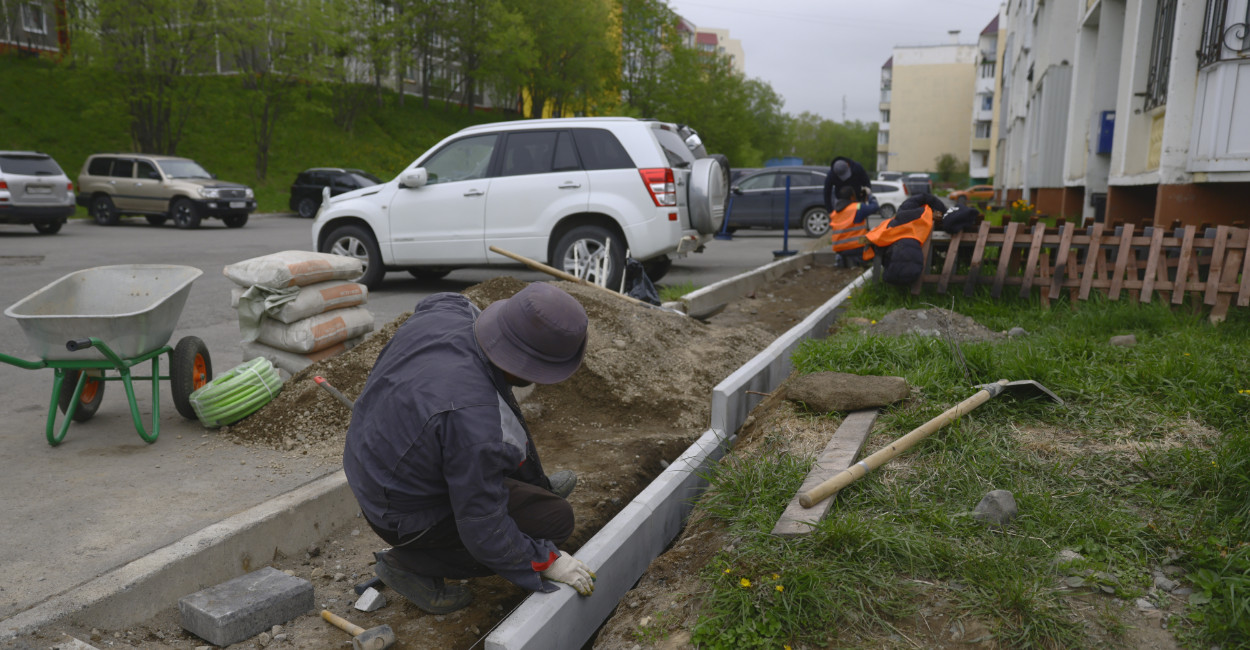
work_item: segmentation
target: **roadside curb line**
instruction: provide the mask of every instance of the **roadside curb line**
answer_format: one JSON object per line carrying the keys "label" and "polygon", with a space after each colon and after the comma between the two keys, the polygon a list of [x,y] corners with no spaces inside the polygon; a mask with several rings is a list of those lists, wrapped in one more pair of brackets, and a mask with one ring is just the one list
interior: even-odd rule
{"label": "roadside curb line", "polygon": [[84,627],[114,627],[123,621],[126,626],[149,618],[166,609],[182,597],[270,564],[278,555],[293,556],[306,552],[310,540],[319,540],[354,521],[359,510],[341,469],[205,528],[182,539],[27,609],[0,623],[0,642],[71,621]]}
{"label": "roadside curb line", "polygon": [[[562,587],[552,594],[531,594],[486,637],[486,650],[508,650],[582,647],[608,618],[624,596],[679,533],[695,501],[707,486],[706,473],[736,441],[736,433],[750,409],[762,399],[745,391],[772,392],[792,371],[791,353],[804,339],[821,338],[840,312],[843,301],[872,277],[870,269],[716,386],[712,396],[712,427],[574,554],[599,574],[592,597],[580,597],[574,590]],[[804,256],[782,262],[802,266]],[[779,265],[775,263],[756,271]]]}

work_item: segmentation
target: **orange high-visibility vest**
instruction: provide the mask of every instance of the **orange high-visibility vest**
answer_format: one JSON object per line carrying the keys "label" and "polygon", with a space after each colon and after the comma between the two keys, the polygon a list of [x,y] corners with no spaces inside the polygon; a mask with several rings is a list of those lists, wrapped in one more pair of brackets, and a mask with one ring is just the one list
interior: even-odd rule
{"label": "orange high-visibility vest", "polygon": [[853,252],[859,249],[864,249],[862,258],[866,261],[873,259],[874,254],[871,248],[867,248],[857,239],[868,234],[867,221],[866,217],[861,223],[855,223],[855,216],[860,206],[860,202],[853,202],[841,210],[833,212],[830,218],[830,222],[833,246],[832,250],[837,253],[844,253]]}
{"label": "orange high-visibility vest", "polygon": [[890,225],[893,219],[884,221],[867,234],[868,239],[875,247],[884,248],[902,239],[909,238],[916,240],[922,245],[926,242],[930,235],[933,227],[933,216],[931,207],[925,206],[920,217],[899,225],[891,227]]}

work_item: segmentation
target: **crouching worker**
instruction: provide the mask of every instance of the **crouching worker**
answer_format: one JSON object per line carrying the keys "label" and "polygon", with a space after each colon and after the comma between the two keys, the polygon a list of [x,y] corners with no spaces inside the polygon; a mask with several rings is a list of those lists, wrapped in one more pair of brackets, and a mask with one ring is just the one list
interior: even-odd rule
{"label": "crouching worker", "polygon": [[842,185],[838,191],[838,202],[829,210],[833,252],[837,253],[836,267],[849,267],[860,266],[872,260],[874,255],[873,250],[865,246],[865,237],[868,233],[867,219],[870,215],[879,212],[878,203],[867,188],[859,189],[857,198],[856,189],[848,185]]}
{"label": "crouching worker", "polygon": [[917,194],[911,196],[901,204],[893,218],[880,224],[867,234],[867,240],[881,257],[883,269],[882,280],[889,284],[908,286],[921,277],[925,266],[924,244],[928,241],[933,228],[935,210],[940,211],[944,209],[940,201],[930,194]]}
{"label": "crouching worker", "polygon": [[584,309],[572,296],[549,284],[534,283],[480,311],[463,295],[442,292],[423,299],[382,351],[355,406],[344,449],[344,472],[370,527],[392,548],[376,553],[375,572],[382,582],[426,612],[440,614],[462,609],[473,600],[469,587],[444,581],[497,574],[529,591],[555,591],[552,581],[569,584],[585,597],[592,594],[594,575],[584,563],[556,548],[574,532],[573,507],[565,500],[577,480],[571,471],[546,476],[511,388],[564,381],[578,369],[586,347],[588,319]]}

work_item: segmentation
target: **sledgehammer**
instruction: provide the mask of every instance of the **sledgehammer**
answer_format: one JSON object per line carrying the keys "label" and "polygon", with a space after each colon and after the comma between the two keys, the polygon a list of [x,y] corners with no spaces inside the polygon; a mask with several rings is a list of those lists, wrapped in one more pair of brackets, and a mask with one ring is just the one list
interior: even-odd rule
{"label": "sledgehammer", "polygon": [[395,636],[389,625],[380,625],[367,630],[351,623],[327,610],[321,610],[321,617],[325,620],[353,636],[352,640],[353,650],[384,650],[394,644],[396,640]]}
{"label": "sledgehammer", "polygon": [[933,432],[983,404],[992,398],[1005,393],[1020,399],[1046,399],[1062,405],[1063,400],[1036,381],[1028,380],[1009,381],[1004,379],[992,384],[977,386],[982,390],[864,459],[852,465],[810,490],[799,495],[800,506],[810,508],[844,488],[873,470],[888,462]]}

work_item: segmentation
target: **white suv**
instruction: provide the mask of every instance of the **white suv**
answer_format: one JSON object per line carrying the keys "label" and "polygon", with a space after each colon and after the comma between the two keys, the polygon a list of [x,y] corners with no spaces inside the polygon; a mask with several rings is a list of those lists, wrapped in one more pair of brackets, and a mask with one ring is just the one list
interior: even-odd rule
{"label": "white suv", "polygon": [[493,245],[612,288],[619,287],[626,254],[643,262],[653,280],[667,272],[673,258],[699,249],[721,226],[727,194],[727,169],[693,140],[687,142],[679,125],[628,118],[564,118],[493,123],[466,128],[439,142],[391,181],[325,199],[312,226],[314,250],[358,257],[366,267],[360,282],[376,289],[387,270],[405,270],[419,278],[439,278],[458,267],[516,265],[512,259],[488,250]]}

